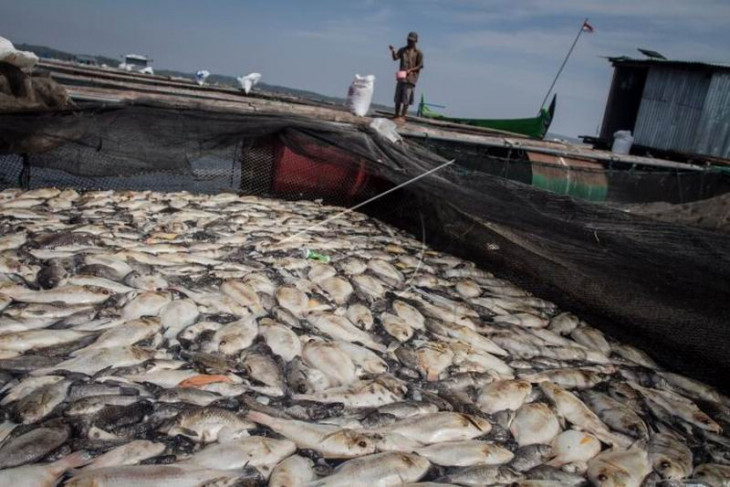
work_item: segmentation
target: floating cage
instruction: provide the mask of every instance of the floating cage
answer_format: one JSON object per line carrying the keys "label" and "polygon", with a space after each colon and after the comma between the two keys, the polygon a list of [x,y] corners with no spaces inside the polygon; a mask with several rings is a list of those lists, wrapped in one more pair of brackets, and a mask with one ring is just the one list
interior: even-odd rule
{"label": "floating cage", "polygon": [[[646,350],[665,365],[726,389],[730,363],[726,351],[730,336],[730,236],[643,218],[607,207],[549,192],[494,174],[451,165],[361,208],[365,212],[425,238],[434,247],[471,260],[578,315],[616,337]],[[66,112],[2,114],[0,120],[0,184],[4,187],[72,187],[78,189],[123,189],[217,193],[227,191],[289,199],[320,199],[345,206],[361,202],[444,164],[447,160],[412,142],[392,143],[370,129],[288,116],[258,113],[247,114],[139,105],[108,107],[92,107]]]}

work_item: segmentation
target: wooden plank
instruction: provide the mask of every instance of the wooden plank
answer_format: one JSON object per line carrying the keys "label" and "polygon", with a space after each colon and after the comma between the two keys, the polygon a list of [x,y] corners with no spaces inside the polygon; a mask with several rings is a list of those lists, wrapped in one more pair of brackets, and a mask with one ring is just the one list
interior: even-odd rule
{"label": "wooden plank", "polygon": [[425,139],[441,140],[451,142],[459,142],[493,147],[523,149],[556,156],[608,162],[617,162],[669,169],[676,169],[696,171],[705,171],[710,169],[701,166],[643,157],[617,154],[611,152],[565,145],[561,148],[548,147],[544,142],[531,139],[519,139],[504,137],[479,136],[468,134],[463,134],[435,129],[430,127],[406,127],[400,127],[399,132],[402,136]]}
{"label": "wooden plank", "polygon": [[142,102],[146,101],[161,102],[173,107],[224,110],[243,112],[267,113],[316,118],[320,120],[361,126],[368,125],[371,119],[362,117],[357,117],[347,112],[257,99],[245,99],[232,101],[219,99],[214,99],[183,97],[174,94],[160,93],[153,94],[145,92],[132,90],[110,90],[99,87],[81,86],[67,86],[66,88],[73,98],[114,102]]}
{"label": "wooden plank", "polygon": [[[235,110],[245,112],[264,112],[313,117],[321,120],[363,126],[369,124],[371,119],[367,117],[357,117],[338,107],[322,107],[294,101],[285,101],[247,96],[233,90],[202,90],[196,85],[160,83],[139,83],[137,78],[145,75],[101,77],[80,73],[92,69],[73,69],[51,71],[51,76],[67,88],[72,97],[99,100],[141,101],[146,100],[158,101],[180,107]],[[425,138],[495,147],[523,149],[556,156],[608,162],[617,162],[670,169],[694,170],[701,171],[707,168],[693,165],[636,156],[622,155],[549,141],[537,140],[514,134],[496,134],[494,130],[477,127],[463,127],[453,123],[408,116],[408,123],[397,128],[402,137]]]}
{"label": "wooden plank", "polygon": [[278,93],[270,93],[265,91],[257,90],[253,93],[246,95],[239,89],[232,87],[209,85],[200,86],[192,80],[183,78],[152,75],[147,75],[119,70],[112,68],[106,68],[79,66],[71,63],[42,61],[37,65],[55,74],[62,73],[68,75],[86,76],[92,79],[124,81],[145,85],[164,86],[183,88],[203,93],[224,93],[236,96],[258,97],[268,99],[274,99],[317,106],[326,106],[337,107],[334,104],[304,99],[300,97]]}

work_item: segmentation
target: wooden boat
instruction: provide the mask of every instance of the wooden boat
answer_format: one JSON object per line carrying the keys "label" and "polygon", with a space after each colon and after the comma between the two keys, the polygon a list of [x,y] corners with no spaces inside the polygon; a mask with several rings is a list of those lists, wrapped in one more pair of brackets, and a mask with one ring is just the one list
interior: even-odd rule
{"label": "wooden boat", "polygon": [[418,116],[425,118],[432,119],[484,128],[500,130],[524,135],[538,139],[543,139],[548,131],[554,116],[556,105],[556,95],[554,95],[548,109],[542,107],[537,117],[516,119],[480,119],[458,118],[447,117],[433,111],[429,106],[434,106],[426,103],[422,94],[418,109]]}
{"label": "wooden boat", "polygon": [[[572,197],[599,202],[634,203],[661,201],[676,203],[689,202],[730,192],[730,176],[718,165],[696,165],[644,157],[617,154],[562,142],[545,140],[491,126],[460,123],[458,119],[409,116],[406,124],[397,127],[399,134],[410,142],[414,142],[448,159],[454,159],[464,170],[484,172]],[[44,60],[38,66],[65,88],[76,102],[128,103],[157,102],[182,107],[241,112],[280,113],[357,126],[367,129],[373,119],[352,115],[341,106],[313,101],[297,97],[258,91],[248,95],[236,89],[220,86],[199,86],[191,79],[171,78]],[[553,99],[549,109],[543,111],[543,118],[530,119],[546,122],[554,113],[556,103]],[[294,161],[294,166],[299,167],[301,161]],[[515,124],[508,129],[520,129]],[[360,181],[356,174],[353,180]]]}

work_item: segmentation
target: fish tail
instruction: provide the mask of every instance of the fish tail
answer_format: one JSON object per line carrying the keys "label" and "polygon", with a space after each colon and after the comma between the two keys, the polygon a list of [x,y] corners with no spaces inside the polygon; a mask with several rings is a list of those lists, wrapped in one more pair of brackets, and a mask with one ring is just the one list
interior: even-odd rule
{"label": "fish tail", "polygon": [[87,452],[82,450],[74,452],[63,458],[53,463],[51,467],[56,474],[60,476],[63,473],[71,469],[75,469],[88,464],[93,460],[93,456]]}

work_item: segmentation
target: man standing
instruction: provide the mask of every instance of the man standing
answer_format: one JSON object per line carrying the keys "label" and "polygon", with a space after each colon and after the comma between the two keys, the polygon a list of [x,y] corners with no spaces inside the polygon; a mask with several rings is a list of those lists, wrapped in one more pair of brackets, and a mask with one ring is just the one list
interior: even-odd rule
{"label": "man standing", "polygon": [[418,41],[418,34],[415,32],[409,32],[407,39],[407,46],[400,48],[397,52],[392,45],[389,47],[393,61],[400,60],[400,71],[405,72],[405,78],[399,78],[397,82],[395,97],[395,121],[400,122],[404,122],[408,107],[413,104],[415,87],[421,70],[423,69],[423,53],[415,47]]}

